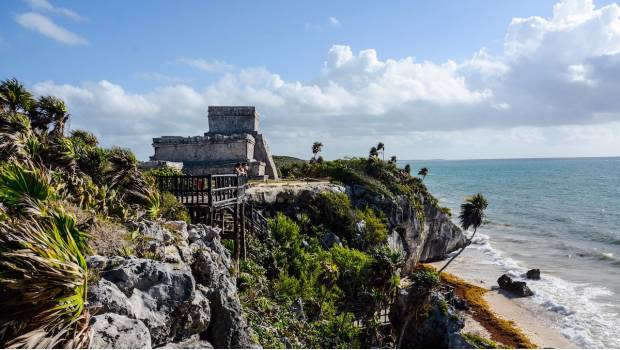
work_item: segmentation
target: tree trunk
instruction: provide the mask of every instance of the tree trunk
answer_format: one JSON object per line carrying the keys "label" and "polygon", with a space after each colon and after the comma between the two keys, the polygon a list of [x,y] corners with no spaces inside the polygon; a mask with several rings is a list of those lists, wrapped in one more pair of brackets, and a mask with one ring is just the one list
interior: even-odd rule
{"label": "tree trunk", "polygon": [[477,226],[469,240],[464,247],[462,247],[460,251],[449,260],[438,272],[439,274],[457,257],[465,250],[465,248],[471,244],[474,237],[477,231]]}

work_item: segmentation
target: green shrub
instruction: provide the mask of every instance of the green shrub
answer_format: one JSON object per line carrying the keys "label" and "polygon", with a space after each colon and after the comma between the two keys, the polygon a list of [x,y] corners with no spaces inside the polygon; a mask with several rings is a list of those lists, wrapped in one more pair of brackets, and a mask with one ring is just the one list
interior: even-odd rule
{"label": "green shrub", "polygon": [[351,204],[347,195],[343,193],[336,193],[328,191],[323,191],[311,202],[313,213],[313,221],[321,224],[332,230],[342,238],[349,240],[353,239],[354,235],[354,227],[355,219],[353,210],[351,208]]}
{"label": "green shrub", "polygon": [[425,269],[417,269],[412,275],[412,281],[415,283],[428,289],[438,286],[440,283],[440,278],[437,272]]}
{"label": "green shrub", "polygon": [[387,221],[383,214],[368,207],[367,207],[362,210],[356,210],[355,214],[358,220],[362,220],[365,222],[365,226],[362,238],[364,247],[371,247],[384,243],[387,238],[388,232]]}
{"label": "green shrub", "polygon": [[352,313],[343,313],[339,314],[329,315],[326,320],[318,323],[316,327],[317,336],[321,338],[320,347],[323,348],[332,348],[353,349],[361,347],[360,334],[360,328],[354,324],[355,318]]}
{"label": "green shrub", "polygon": [[190,216],[188,211],[186,207],[178,201],[176,197],[172,194],[168,192],[163,192],[160,205],[160,214],[162,218],[169,220],[179,220],[187,222],[189,225],[190,221]]}

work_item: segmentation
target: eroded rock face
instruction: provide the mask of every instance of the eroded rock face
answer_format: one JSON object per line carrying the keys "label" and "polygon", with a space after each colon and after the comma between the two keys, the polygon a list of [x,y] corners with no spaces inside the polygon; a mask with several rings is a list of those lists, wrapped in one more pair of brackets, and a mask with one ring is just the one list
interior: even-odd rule
{"label": "eroded rock face", "polygon": [[403,270],[405,274],[409,273],[418,262],[433,261],[444,259],[447,254],[462,247],[466,244],[466,238],[459,227],[454,224],[449,216],[441,211],[437,206],[425,201],[422,197],[418,198],[422,205],[423,213],[419,213],[420,208],[415,208],[410,199],[405,197],[390,198],[370,192],[358,185],[348,188],[347,192],[355,205],[359,207],[367,206],[383,211],[389,220],[391,231],[390,245],[399,244],[404,252],[406,262]]}
{"label": "eroded rock face", "polygon": [[116,349],[120,348],[139,349],[148,349],[152,346],[149,330],[142,321],[129,318],[125,316],[112,313],[107,313],[102,315],[94,316],[91,321],[91,331],[93,335],[92,340],[90,344],[90,348],[101,349]]}
{"label": "eroded rock face", "polygon": [[449,295],[439,290],[430,291],[422,287],[413,286],[400,290],[391,308],[390,319],[397,336],[397,342],[399,348],[470,348],[469,344],[463,339],[460,333],[464,326],[463,321],[453,307]]}
{"label": "eroded rock face", "polygon": [[[93,345],[106,347],[158,347],[162,346],[179,347],[210,347],[211,343],[218,347],[252,347],[238,297],[234,278],[229,273],[232,263],[228,252],[221,244],[217,231],[203,225],[193,225],[188,228],[180,223],[165,224],[171,231],[150,222],[136,225],[142,232],[149,233],[146,237],[155,247],[177,248],[177,257],[174,262],[166,258],[162,261],[148,259],[92,256],[88,258],[89,267],[101,277],[89,288],[89,303],[98,314],[96,318],[98,324],[93,333]],[[148,336],[149,343],[129,343],[123,339],[113,344],[111,337],[121,338],[133,332]]]}

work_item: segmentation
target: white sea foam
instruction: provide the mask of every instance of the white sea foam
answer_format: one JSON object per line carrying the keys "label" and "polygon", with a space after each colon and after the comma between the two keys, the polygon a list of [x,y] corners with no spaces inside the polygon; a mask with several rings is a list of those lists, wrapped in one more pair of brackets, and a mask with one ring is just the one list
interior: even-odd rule
{"label": "white sea foam", "polygon": [[[595,348],[620,348],[620,321],[617,313],[613,312],[615,306],[601,302],[597,298],[605,296],[609,296],[613,294],[609,289],[584,283],[574,283],[544,273],[539,281],[528,280],[528,284],[535,294],[530,300],[536,305],[552,313],[563,335],[580,347]],[[516,261],[492,246],[490,236],[483,234],[479,234],[472,243],[479,250],[509,275],[514,278],[521,278],[527,270]]]}

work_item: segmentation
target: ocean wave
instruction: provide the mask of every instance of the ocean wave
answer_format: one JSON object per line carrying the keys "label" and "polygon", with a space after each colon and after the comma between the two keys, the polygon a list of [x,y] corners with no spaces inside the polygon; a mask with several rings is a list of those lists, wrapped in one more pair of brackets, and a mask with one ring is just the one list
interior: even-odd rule
{"label": "ocean wave", "polygon": [[[535,294],[531,300],[537,305],[557,316],[558,325],[563,335],[580,347],[593,348],[620,348],[620,340],[618,336],[620,332],[620,324],[617,313],[613,311],[615,306],[598,301],[599,297],[607,297],[614,294],[609,289],[585,283],[574,283],[543,273],[540,280],[528,280],[528,284]],[[500,251],[492,246],[490,235],[481,234],[471,243],[494,263],[499,266],[509,275],[513,278],[520,279],[528,271],[518,261],[506,256]],[[600,256],[610,257],[605,251]]]}

